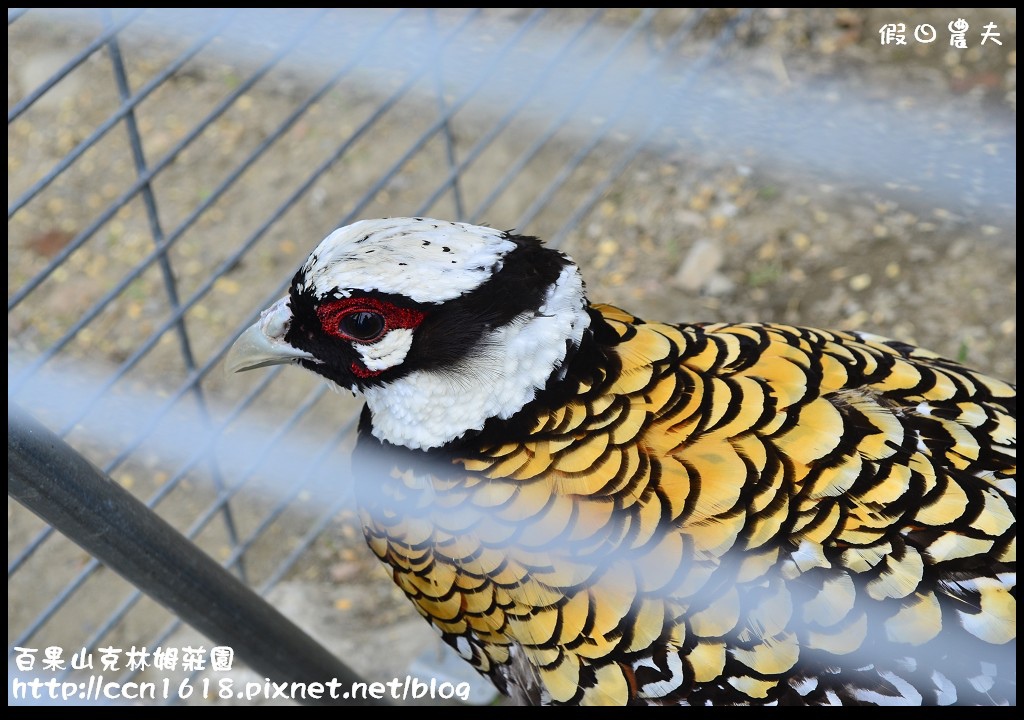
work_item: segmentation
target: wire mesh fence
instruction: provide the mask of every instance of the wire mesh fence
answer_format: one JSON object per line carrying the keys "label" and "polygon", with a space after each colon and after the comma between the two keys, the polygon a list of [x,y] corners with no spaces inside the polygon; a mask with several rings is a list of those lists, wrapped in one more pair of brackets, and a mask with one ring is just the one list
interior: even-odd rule
{"label": "wire mesh fence", "polygon": [[[1015,15],[998,14],[1006,44],[959,61],[971,88],[944,96],[920,127],[913,106],[896,103],[905,86],[876,84],[856,102],[813,84],[815,63],[827,56],[829,75],[856,74],[846,62],[882,52],[876,34],[883,15],[671,9],[65,11],[9,9],[9,395],[249,586],[266,596],[294,577],[348,580],[358,540],[345,473],[358,401],[329,393],[316,380],[279,368],[254,377],[225,378],[220,364],[234,337],[280,294],[309,250],[334,227],[365,217],[424,214],[517,229],[569,248],[606,299],[703,319],[738,319],[757,306],[773,319],[876,326],[887,335],[912,336],[949,355],[962,354],[1002,376],[1015,380],[1015,121]],[[9,668],[24,648],[86,651],[192,643],[179,619],[20,505],[9,500]],[[815,178],[809,186],[830,195],[822,205],[801,190],[788,208],[807,216],[765,225],[779,187],[796,174]],[[973,261],[985,269],[991,286],[964,288],[957,323],[937,301]],[[949,62],[938,52],[917,59],[889,56],[890,77]],[[881,253],[872,243],[911,248],[915,232],[935,239],[917,260]],[[825,267],[814,231],[853,235],[832,241],[842,262]],[[935,314],[914,324],[894,308],[911,295]],[[362,671],[397,671],[381,630],[377,664],[368,660]],[[873,300],[849,296],[887,279],[906,287]],[[366,618],[385,624],[394,598],[373,595]],[[870,216],[848,224],[841,208],[854,191]],[[68,664],[50,674],[71,681],[96,672]],[[123,662],[111,678],[128,681],[147,674]],[[343,615],[352,601],[334,597],[334,609]],[[349,647],[362,656],[370,633]],[[179,667],[173,678],[195,677],[192,669]]]}

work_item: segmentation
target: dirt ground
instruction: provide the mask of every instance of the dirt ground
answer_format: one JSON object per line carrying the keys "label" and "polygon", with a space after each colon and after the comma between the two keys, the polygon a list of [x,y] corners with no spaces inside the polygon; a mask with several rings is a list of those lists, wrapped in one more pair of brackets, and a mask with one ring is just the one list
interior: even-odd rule
{"label": "dirt ground", "polygon": [[[778,321],[829,328],[859,329],[916,343],[1012,382],[1016,382],[1016,193],[980,187],[974,197],[935,198],[896,182],[851,180],[841,169],[774,161],[775,155],[714,137],[713,127],[636,157],[560,245],[581,265],[592,301],[612,302],[650,319],[681,321]],[[797,10],[777,9],[758,13],[736,34],[734,52],[716,74],[742,67],[732,92],[781,97],[804,91],[834,102],[837,92],[862,99],[866,107],[923,109],[943,131],[963,117],[985,120],[958,136],[1015,166],[1015,10]],[[268,596],[276,606],[366,678],[381,679],[416,674],[464,681],[457,663],[450,671],[437,641],[365,548],[352,511],[341,512]],[[194,353],[201,360],[212,355],[376,180],[424,126],[419,105],[399,105],[252,248],[223,274],[188,314]],[[182,298],[198,290],[232,251],[323,157],[326,149],[381,105],[380,96],[364,88],[326,97],[183,234],[170,253]],[[136,200],[114,215],[94,242],[69,256],[60,270],[9,314],[9,354],[43,352],[152,249],[152,234],[144,203]],[[132,158],[121,136],[100,143],[38,197],[9,218],[9,298],[133,181]],[[248,91],[154,182],[165,228],[174,228],[211,194],[217,179],[270,135],[307,89],[293,71],[273,76]],[[106,57],[95,57],[9,126],[9,203],[99,125],[118,104]],[[57,355],[61,362],[123,363],[169,312],[155,264],[132,283]],[[136,117],[150,158],[159,158],[247,72],[222,59],[193,63],[164,82]],[[65,36],[28,15],[9,26],[9,108],[67,59]],[[9,577],[9,643],[88,559],[66,542],[42,555],[55,571],[44,576],[28,567]],[[445,148],[434,141],[365,204],[359,217],[412,214],[438,179]],[[589,191],[605,179],[627,140],[613,137],[575,171],[559,197],[520,231],[551,238]],[[561,136],[539,160],[531,162],[481,221],[509,228],[579,145]],[[45,642],[77,643],[90,611],[114,607],[105,594],[127,587],[107,572],[46,625]],[[888,22],[932,23],[943,35],[956,14],[972,27],[969,50],[929,45],[882,48],[878,29]],[[464,191],[478,201],[535,136],[536,129],[513,127],[480,158]],[[167,394],[187,376],[171,332],[128,375],[126,382]],[[288,370],[253,406],[250,413],[269,422],[315,383]],[[157,490],[170,474],[158,458],[134,457],[112,476],[143,498]],[[270,576],[291,536],[309,525],[300,516],[250,552],[249,565],[257,581]],[[144,49],[126,44],[132,87],[142,87],[177,46],[155,44]],[[144,602],[115,636],[127,643],[142,641],[168,617],[155,603]],[[177,525],[185,528],[211,498],[198,480],[161,511]],[[9,560],[39,531],[40,521],[9,500]],[[212,404],[227,406],[254,383],[213,372],[203,383]],[[316,404],[310,423],[317,427],[349,418],[356,404],[333,394]],[[454,127],[462,150],[485,131],[468,112]],[[216,557],[226,557],[224,531],[209,532],[199,544]],[[513,28],[528,15],[524,9],[493,14],[502,29]],[[1003,45],[977,45],[982,26],[997,23]],[[99,465],[115,456],[118,448],[81,447]],[[714,12],[695,35],[704,39],[730,15]],[[679,23],[667,10],[657,16],[658,40]],[[604,21],[618,29],[634,11],[615,10]],[[492,702],[487,685],[475,685],[471,703]],[[450,197],[430,210],[438,217],[455,214]],[[184,630],[177,643],[203,640]],[[1013,202],[985,203],[990,194]],[[574,27],[569,12],[558,22]]]}

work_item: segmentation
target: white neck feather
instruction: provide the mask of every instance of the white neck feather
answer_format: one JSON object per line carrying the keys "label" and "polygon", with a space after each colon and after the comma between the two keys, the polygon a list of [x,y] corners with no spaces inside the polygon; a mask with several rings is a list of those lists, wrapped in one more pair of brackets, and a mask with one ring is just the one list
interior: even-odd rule
{"label": "white neck feather", "polygon": [[525,313],[507,324],[485,334],[477,347],[457,366],[447,370],[416,371],[386,385],[367,389],[364,393],[372,415],[372,432],[379,439],[414,449],[426,449],[438,447],[473,430],[480,430],[489,418],[509,418],[532,400],[565,358],[567,341],[578,345],[590,321],[585,306],[583,283],[576,266],[566,266],[547,294],[544,305],[534,313]]}

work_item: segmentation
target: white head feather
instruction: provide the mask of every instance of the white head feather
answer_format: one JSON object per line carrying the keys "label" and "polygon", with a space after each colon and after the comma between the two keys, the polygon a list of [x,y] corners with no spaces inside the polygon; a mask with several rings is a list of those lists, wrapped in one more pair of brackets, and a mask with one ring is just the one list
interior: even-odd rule
{"label": "white head feather", "polygon": [[[503,326],[487,330],[454,368],[413,371],[394,380],[362,389],[372,414],[372,433],[380,439],[415,449],[438,447],[484,425],[491,418],[509,418],[531,401],[565,360],[568,345],[579,345],[589,323],[582,279],[576,266],[568,263],[546,292],[540,308],[522,313]],[[426,218],[389,218],[360,221],[332,232],[312,253],[303,268],[297,289],[301,294],[311,289],[317,298],[352,296],[353,291],[372,291],[403,296],[422,303],[440,304],[472,292],[502,270],[504,259],[518,246],[506,233],[486,227]],[[393,330],[376,343],[356,347],[366,367],[375,371],[400,365],[413,345],[413,330]]]}
{"label": "white head feather", "polygon": [[[501,268],[501,259],[516,247],[503,232],[482,226],[423,218],[387,218],[360,221],[336,230],[326,237],[310,256],[303,268],[304,280],[322,296],[335,290],[342,298],[353,288],[402,295],[418,302],[438,303],[456,298],[477,288]],[[410,243],[407,236],[415,234],[417,242]]]}

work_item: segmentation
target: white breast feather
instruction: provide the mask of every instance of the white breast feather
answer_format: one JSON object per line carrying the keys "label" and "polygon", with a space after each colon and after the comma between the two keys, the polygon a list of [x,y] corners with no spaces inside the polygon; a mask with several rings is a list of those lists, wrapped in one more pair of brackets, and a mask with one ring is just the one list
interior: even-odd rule
{"label": "white breast feather", "polygon": [[583,283],[575,266],[566,266],[547,294],[544,305],[535,313],[525,314],[483,336],[474,351],[459,365],[447,370],[417,371],[381,387],[368,388],[364,393],[373,416],[373,434],[380,439],[414,449],[438,447],[472,430],[480,430],[490,417],[509,418],[533,399],[565,357],[567,340],[578,345],[590,320],[584,308]]}

